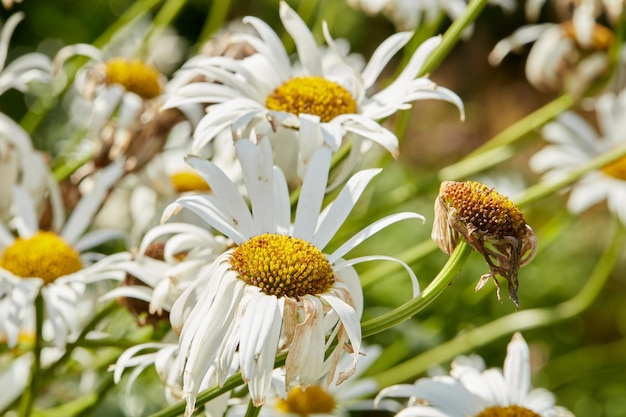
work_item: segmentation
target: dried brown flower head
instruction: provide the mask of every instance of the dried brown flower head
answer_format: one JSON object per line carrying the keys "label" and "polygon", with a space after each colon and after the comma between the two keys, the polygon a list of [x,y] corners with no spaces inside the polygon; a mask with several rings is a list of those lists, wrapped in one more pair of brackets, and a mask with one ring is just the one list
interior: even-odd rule
{"label": "dried brown flower head", "polygon": [[491,277],[496,286],[498,298],[501,302],[499,281],[496,276],[500,275],[508,281],[508,291],[513,302],[519,307],[519,301],[517,296],[519,267],[528,264],[536,254],[537,242],[533,230],[527,225],[520,209],[507,198],[481,183],[471,181],[463,182],[446,181],[441,184],[440,191],[435,203],[435,219],[432,234],[433,239],[445,253],[451,254],[457,246],[460,235],[478,252],[482,254],[489,266],[490,272],[480,278],[476,290],[480,290]]}

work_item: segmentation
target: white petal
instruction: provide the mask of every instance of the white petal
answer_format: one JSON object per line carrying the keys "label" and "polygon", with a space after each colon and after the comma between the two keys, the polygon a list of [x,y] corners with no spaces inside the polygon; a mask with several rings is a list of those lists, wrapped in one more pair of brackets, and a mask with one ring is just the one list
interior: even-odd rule
{"label": "white petal", "polygon": [[379,45],[372,55],[365,69],[363,70],[362,74],[363,82],[366,89],[372,86],[384,68],[394,55],[410,40],[413,35],[413,32],[400,32],[391,36]]}
{"label": "white petal", "polygon": [[504,362],[503,371],[504,376],[509,392],[509,398],[512,404],[523,404],[526,396],[530,389],[530,354],[528,346],[520,333],[515,333],[507,348],[507,355]]}
{"label": "white petal", "polygon": [[280,18],[286,30],[290,34],[296,45],[300,61],[307,71],[308,75],[322,75],[322,69],[321,65],[322,59],[317,43],[304,21],[290,8],[286,2],[281,0],[280,5]]}

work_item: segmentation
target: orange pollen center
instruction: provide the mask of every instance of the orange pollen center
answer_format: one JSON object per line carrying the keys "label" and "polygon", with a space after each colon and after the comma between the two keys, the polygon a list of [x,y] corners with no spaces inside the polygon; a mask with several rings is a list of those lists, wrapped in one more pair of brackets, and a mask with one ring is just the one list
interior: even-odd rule
{"label": "orange pollen center", "polygon": [[264,234],[252,238],[235,248],[231,256],[230,265],[242,281],[258,287],[267,294],[279,297],[286,296],[296,298],[309,294],[314,295],[325,292],[334,284],[334,272],[326,256],[317,248],[307,241],[289,236],[274,234]]}
{"label": "orange pollen center", "polygon": [[[613,32],[608,28],[602,25],[595,23],[592,30],[591,41],[589,46],[591,50],[598,51],[604,51],[609,49],[613,42],[614,38]],[[562,30],[565,36],[573,40],[579,45],[579,39],[574,27],[573,21],[566,21],[561,24]]]}
{"label": "orange pollen center", "polygon": [[617,179],[626,181],[626,157],[623,157],[607,165],[602,168],[602,172],[607,175]]}
{"label": "orange pollen center", "polygon": [[123,86],[126,90],[134,93],[145,99],[150,99],[159,96],[162,92],[161,81],[161,73],[153,67],[139,60],[133,60],[121,58],[114,58],[106,62],[106,79],[108,84],[118,84]]}
{"label": "orange pollen center", "polygon": [[305,389],[300,386],[296,386],[289,391],[286,399],[281,399],[278,401],[277,408],[286,413],[296,414],[301,417],[307,417],[312,414],[330,414],[335,408],[335,401],[332,395],[316,384]]}
{"label": "orange pollen center", "polygon": [[82,268],[82,264],[79,253],[70,246],[60,237],[54,233],[41,231],[29,238],[17,238],[12,245],[7,247],[0,256],[0,267],[5,269],[22,278],[38,277],[44,280],[46,284],[54,281],[58,278],[78,271]]}
{"label": "orange pollen center", "polygon": [[471,225],[478,230],[486,232],[499,238],[506,236],[523,236],[526,232],[526,222],[520,209],[513,203],[509,199],[483,184],[471,181],[461,182],[448,181],[441,184],[440,197],[447,206],[454,209],[456,218],[466,225]]}
{"label": "orange pollen center", "polygon": [[210,187],[202,177],[198,174],[194,172],[179,172],[171,175],[170,179],[176,191],[180,193],[185,192],[197,191],[202,192],[206,192],[210,191]]}
{"label": "orange pollen center", "polygon": [[514,405],[504,407],[502,406],[496,406],[490,407],[482,411],[474,417],[542,417],[533,411],[523,407],[515,405]]}
{"label": "orange pollen center", "polygon": [[295,115],[304,114],[310,114],[319,116],[322,122],[328,122],[340,115],[357,113],[357,105],[351,94],[342,86],[334,82],[318,76],[295,77],[277,88],[266,98],[266,105],[269,110],[284,111]]}

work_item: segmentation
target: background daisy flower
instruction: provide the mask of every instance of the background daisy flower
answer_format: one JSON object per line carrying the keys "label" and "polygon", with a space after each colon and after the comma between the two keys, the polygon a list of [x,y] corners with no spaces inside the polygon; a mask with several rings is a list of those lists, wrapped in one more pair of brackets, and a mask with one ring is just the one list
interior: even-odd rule
{"label": "background daisy flower", "polygon": [[[247,17],[243,20],[253,26],[259,37],[241,33],[240,37],[256,49],[257,53],[243,59],[233,59],[222,57],[194,57],[181,71],[193,71],[215,81],[211,83],[192,83],[182,88],[166,104],[167,108],[198,102],[218,103],[210,106],[207,114],[199,123],[194,134],[193,152],[197,152],[225,129],[232,129],[235,138],[250,137],[250,128],[271,137],[276,161],[291,184],[303,175],[307,164],[316,148],[325,144],[336,150],[348,135],[355,138],[354,151],[359,153],[359,142],[365,139],[379,144],[394,155],[398,155],[398,141],[394,134],[379,124],[378,120],[388,117],[401,109],[409,108],[412,101],[426,99],[437,99],[452,102],[463,112],[463,105],[459,97],[450,90],[438,86],[426,77],[417,77],[426,59],[441,41],[440,37],[430,38],[418,48],[405,68],[389,85],[377,92],[371,93],[379,76],[392,57],[410,40],[412,33],[406,32],[395,34],[382,43],[373,54],[365,69],[358,71],[348,63],[325,27],[324,34],[330,53],[337,54],[338,60],[324,60],[322,50],[301,18],[284,1],[280,3],[280,19],[297,46],[298,63],[293,65],[288,54],[279,37],[266,23],[255,17]],[[318,137],[307,137],[312,142],[304,143],[293,129],[309,129],[304,125],[313,123],[322,126]],[[333,66],[324,66],[323,62],[333,62]]]}
{"label": "background daisy flower", "polygon": [[[617,94],[605,93],[595,101],[595,109],[599,130],[597,130],[584,119],[573,112],[565,112],[558,116],[555,121],[542,128],[542,134],[549,144],[534,155],[529,162],[533,171],[545,173],[544,180],[549,181],[560,178],[585,163],[619,145],[624,143],[623,133],[626,128],[626,89]],[[588,173],[571,187],[570,195],[566,207],[573,213],[580,213],[605,199],[610,210],[626,225],[626,162],[623,158],[606,166],[601,170]]]}
{"label": "background daisy flower", "polygon": [[15,346],[20,330],[24,326],[32,326],[34,300],[40,292],[43,298],[48,322],[52,324],[54,341],[56,347],[63,347],[67,341],[68,335],[80,329],[80,316],[77,312],[77,307],[84,294],[88,283],[112,272],[107,270],[107,266],[115,257],[100,260],[103,256],[86,251],[112,238],[120,238],[121,234],[116,231],[97,231],[85,232],[112,184],[119,178],[121,168],[118,163],[103,171],[91,193],[83,198],[58,232],[40,230],[39,217],[33,202],[27,194],[18,189],[14,196],[15,215],[8,224],[0,223],[0,334],[6,335],[8,346]]}
{"label": "background daisy flower", "polygon": [[376,398],[377,402],[386,397],[410,397],[407,407],[397,413],[397,417],[503,417],[507,416],[528,417],[575,417],[568,410],[555,405],[554,396],[549,391],[541,389],[531,389],[530,353],[528,346],[520,333],[516,333],[508,345],[503,370],[493,368],[484,371],[473,366],[467,361],[455,364],[449,376],[438,376],[420,379],[413,385],[395,385],[383,389]]}
{"label": "background daisy flower", "polygon": [[[192,411],[200,382],[214,363],[220,383],[230,374],[237,345],[239,365],[254,404],[264,404],[269,391],[276,352],[287,347],[285,383],[308,386],[319,381],[321,369],[329,369],[328,380],[334,378],[336,365],[345,343],[350,342],[354,363],[339,374],[339,383],[352,375],[360,352],[361,336],[359,320],[362,309],[362,289],[352,265],[369,260],[390,258],[373,255],[344,261],[343,256],[365,239],[383,228],[400,220],[422,217],[414,213],[400,213],[386,217],[366,227],[330,254],[322,252],[348,215],[367,184],[379,170],[362,171],[351,178],[334,201],[321,211],[331,156],[330,148],[321,147],[314,155],[304,181],[293,224],[287,184],[282,172],[273,166],[272,152],[269,140],[263,139],[257,144],[243,139],[236,142],[251,209],[230,179],[211,162],[192,157],[187,160],[205,179],[213,191],[212,195],[193,195],[181,197],[165,211],[165,219],[184,208],[192,211],[210,226],[232,240],[237,246],[221,255],[183,294],[173,306],[170,317],[174,329],[180,332],[180,358],[184,376],[184,394],[188,402],[187,414]],[[335,338],[338,343],[326,360],[325,352]],[[417,288],[413,272],[407,269]]]}

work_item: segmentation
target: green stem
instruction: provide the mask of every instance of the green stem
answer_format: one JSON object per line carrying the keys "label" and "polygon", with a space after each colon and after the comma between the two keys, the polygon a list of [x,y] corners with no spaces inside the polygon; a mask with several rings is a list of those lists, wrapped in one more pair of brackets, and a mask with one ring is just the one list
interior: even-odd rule
{"label": "green stem", "polygon": [[515,150],[508,146],[549,122],[559,114],[575,105],[577,101],[574,97],[568,94],[564,94],[551,102],[536,110],[522,119],[511,125],[471,153],[464,159],[441,170],[439,177],[446,180],[458,180],[472,175],[497,165],[515,155]]}
{"label": "green stem", "polygon": [[380,386],[386,386],[414,379],[430,367],[450,360],[456,356],[492,342],[516,331],[521,331],[549,325],[577,316],[589,307],[601,291],[622,252],[626,234],[623,226],[615,219],[616,226],[612,236],[606,248],[589,279],[579,293],[572,298],[552,308],[539,308],[516,312],[500,318],[479,327],[458,334],[455,338],[444,343],[374,377]]}
{"label": "green stem", "polygon": [[44,317],[44,309],[45,309],[43,296],[40,291],[34,301],[35,311],[35,317],[36,321],[35,326],[35,341],[33,350],[34,358],[31,370],[30,380],[29,384],[21,398],[20,402],[19,417],[26,417],[30,415],[34,404],[41,377],[41,353],[43,346],[43,336],[42,332]]}
{"label": "green stem", "polygon": [[259,415],[261,408],[261,406],[258,407],[254,406],[253,402],[251,401],[250,401],[246,412],[245,417],[256,417]]}
{"label": "green stem", "polygon": [[603,154],[602,154],[576,169],[571,171],[567,176],[557,181],[546,183],[539,183],[525,190],[519,198],[514,199],[516,203],[521,206],[528,205],[555,192],[576,181],[589,172],[599,169],[626,156],[626,143]]}
{"label": "green stem", "polygon": [[213,0],[208,16],[198,38],[198,42],[196,46],[196,54],[200,51],[205,43],[222,27],[228,15],[231,4],[231,0]]}
{"label": "green stem", "polygon": [[149,30],[145,35],[138,55],[141,59],[146,57],[149,50],[150,45],[154,44],[155,40],[159,38],[165,30],[174,20],[179,14],[186,2],[186,0],[167,0],[153,20]]}
{"label": "green stem", "polygon": [[474,22],[487,4],[489,0],[471,0],[461,16],[453,21],[448,30],[444,33],[442,41],[438,48],[428,57],[421,71],[421,75],[431,73],[443,60],[451,51],[461,38],[463,32],[468,26]]}
{"label": "green stem", "polygon": [[471,247],[465,242],[461,241],[437,276],[433,280],[419,295],[391,311],[387,313],[367,321],[362,324],[362,329],[363,337],[369,336],[383,331],[392,327],[401,322],[410,318],[423,309],[436,299],[450,284],[460,271],[471,251]]}

